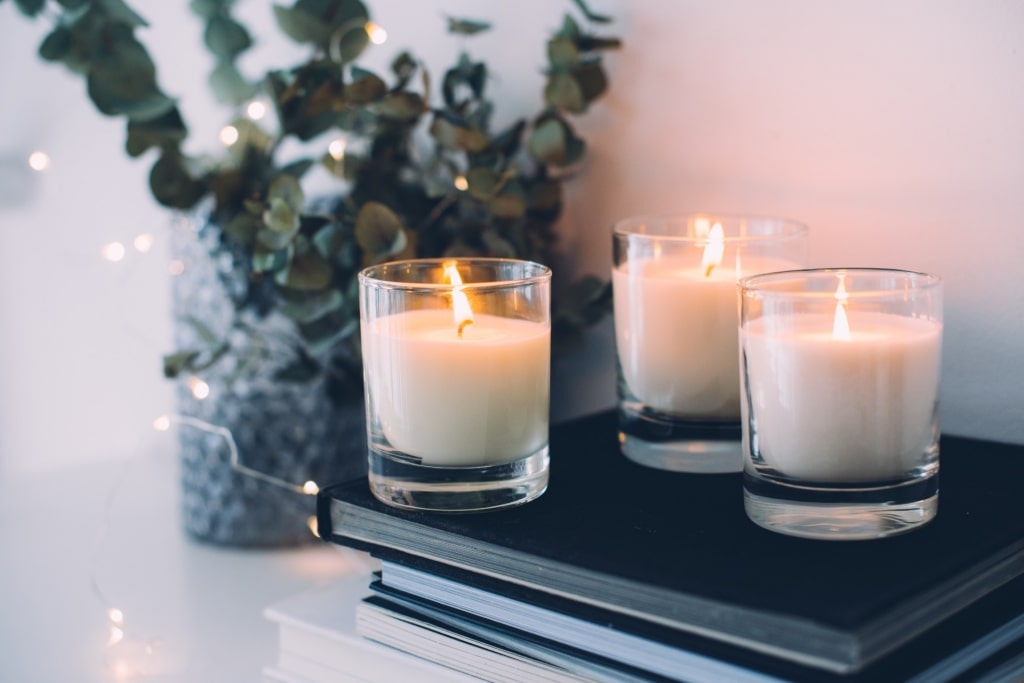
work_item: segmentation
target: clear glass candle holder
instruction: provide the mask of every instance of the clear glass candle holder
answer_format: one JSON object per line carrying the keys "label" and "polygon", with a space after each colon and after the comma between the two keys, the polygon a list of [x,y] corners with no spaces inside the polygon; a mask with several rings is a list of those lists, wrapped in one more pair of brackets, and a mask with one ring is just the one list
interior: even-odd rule
{"label": "clear glass candle holder", "polygon": [[470,511],[502,508],[524,503],[544,493],[548,479],[548,435],[550,368],[550,269],[540,264],[519,260],[469,258],[412,260],[388,263],[364,269],[359,276],[362,348],[368,437],[370,489],[380,501],[402,508],[442,511]]}
{"label": "clear glass candle holder", "polygon": [[742,466],[740,415],[740,385],[737,334],[738,320],[737,281],[742,276],[803,267],[808,229],[794,221],[765,217],[694,214],[628,218],[614,225],[614,265],[612,274],[618,374],[618,405],[621,451],[631,460],[654,468],[695,473],[741,472]]}
{"label": "clear glass candle holder", "polygon": [[794,536],[824,539],[872,539],[909,531],[935,518],[938,501],[939,441],[938,410],[942,329],[942,287],[938,277],[921,273],[881,269],[832,269],[785,272],[746,278],[740,282],[745,467],[744,474],[745,509],[750,519],[767,529]]}

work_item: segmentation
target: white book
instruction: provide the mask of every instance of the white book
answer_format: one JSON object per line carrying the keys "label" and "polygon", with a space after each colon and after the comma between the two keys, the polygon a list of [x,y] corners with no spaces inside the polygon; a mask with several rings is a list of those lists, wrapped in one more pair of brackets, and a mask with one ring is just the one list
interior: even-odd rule
{"label": "white book", "polygon": [[433,662],[364,638],[356,632],[356,606],[370,594],[368,586],[373,577],[365,574],[345,578],[327,585],[314,588],[269,606],[264,611],[264,617],[278,625],[278,655],[276,664],[263,670],[265,679],[285,683],[392,683],[396,681],[414,681],[425,683],[480,683],[478,679]]}
{"label": "white book", "polygon": [[560,666],[542,661],[507,648],[417,617],[376,604],[361,602],[356,611],[358,632],[365,636],[410,653],[431,658],[450,667],[492,683],[591,683],[597,680],[608,680],[576,673]]}

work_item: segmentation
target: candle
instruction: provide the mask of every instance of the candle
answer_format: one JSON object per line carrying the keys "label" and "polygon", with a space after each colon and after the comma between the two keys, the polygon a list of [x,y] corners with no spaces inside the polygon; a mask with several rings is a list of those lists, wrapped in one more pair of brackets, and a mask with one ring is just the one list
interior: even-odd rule
{"label": "candle", "polygon": [[391,445],[404,453],[421,458],[424,465],[461,466],[505,462],[530,455],[547,444],[548,430],[550,358],[550,330],[548,324],[479,313],[460,332],[450,310],[418,310],[398,313],[374,320],[363,330],[363,344],[368,372],[373,373],[373,402],[384,434]]}
{"label": "candle", "polygon": [[[735,266],[718,266],[708,271],[707,264],[695,265],[695,258],[665,257],[656,259],[628,261],[613,269],[613,296],[616,321],[616,341],[621,372],[632,394],[651,408],[676,415],[709,418],[738,419],[740,415],[739,370],[737,333],[738,317],[736,294],[737,270]],[[748,258],[741,264],[744,271],[749,274],[791,269],[797,264],[792,261]]]}
{"label": "candle", "polygon": [[938,509],[939,438],[938,405],[942,324],[942,289],[939,277],[894,269],[814,269],[753,276],[740,280],[740,330],[744,460],[744,508],[750,520],[767,529],[799,537],[836,540],[875,539],[908,532],[934,519]]}
{"label": "candle", "polygon": [[632,460],[651,467],[686,472],[728,472],[742,469],[740,384],[737,333],[738,320],[737,281],[740,276],[800,267],[807,230],[804,226],[785,220],[760,217],[690,215],[634,218],[621,221],[613,228],[614,262],[612,279],[618,373],[618,405],[621,453]]}
{"label": "candle", "polygon": [[368,482],[372,494],[385,504],[406,509],[458,512],[499,509],[523,504],[545,493],[550,463],[548,441],[550,366],[550,269],[540,264],[515,259],[463,258],[459,259],[416,259],[385,263],[366,268],[359,273],[361,335],[368,433]]}
{"label": "candle", "polygon": [[935,439],[934,420],[938,396],[941,338],[941,324],[933,320],[866,311],[846,310],[847,304],[836,302],[834,314],[795,313],[787,319],[763,318],[749,322],[741,331],[752,412],[756,420],[756,449],[767,464],[786,477],[805,481],[838,482],[886,481],[901,478],[916,466]]}

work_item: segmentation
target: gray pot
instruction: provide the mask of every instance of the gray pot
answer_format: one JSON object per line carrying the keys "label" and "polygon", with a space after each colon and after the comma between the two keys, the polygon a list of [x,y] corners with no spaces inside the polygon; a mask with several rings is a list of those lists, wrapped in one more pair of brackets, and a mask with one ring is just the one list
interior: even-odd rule
{"label": "gray pot", "polygon": [[[177,381],[178,412],[205,424],[185,420],[178,426],[184,528],[193,538],[222,545],[245,546],[284,546],[315,540],[307,522],[315,513],[315,497],[292,490],[310,480],[323,485],[365,475],[367,459],[365,417],[361,399],[339,406],[328,397],[324,375],[299,384],[274,378],[275,373],[292,361],[298,338],[292,322],[279,313],[236,312],[235,302],[245,293],[247,273],[241,257],[219,246],[219,229],[199,220],[179,220],[172,242],[174,255],[185,267],[173,284],[174,337],[177,349],[208,348],[213,341],[227,339],[230,349],[198,377],[208,386],[208,395],[200,400],[193,391],[195,379],[184,376]],[[217,429],[228,430],[238,451],[233,460],[229,439]]]}

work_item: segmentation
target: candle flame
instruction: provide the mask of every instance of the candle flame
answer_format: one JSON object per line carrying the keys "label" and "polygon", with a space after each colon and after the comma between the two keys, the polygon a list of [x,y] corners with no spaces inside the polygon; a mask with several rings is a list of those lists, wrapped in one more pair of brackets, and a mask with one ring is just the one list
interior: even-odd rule
{"label": "candle flame", "polygon": [[834,317],[833,330],[832,334],[834,339],[843,340],[850,340],[850,334],[849,323],[846,311],[846,306],[848,299],[848,295],[845,285],[845,273],[838,274],[839,281],[837,287],[835,295],[837,302]]}
{"label": "candle flame", "polygon": [[698,238],[706,238],[710,232],[711,224],[709,219],[702,217],[695,218],[694,225],[695,233]]}
{"label": "candle flame", "polygon": [[445,278],[449,283],[453,285],[452,300],[454,318],[454,322],[457,328],[459,338],[461,338],[465,327],[473,323],[473,313],[466,295],[463,290],[463,282],[454,263],[449,263],[444,266]]}
{"label": "candle flame", "polygon": [[721,223],[716,222],[709,232],[707,236],[708,241],[705,247],[704,254],[702,260],[702,267],[706,277],[710,276],[714,268],[720,265],[724,254],[724,232]]}

